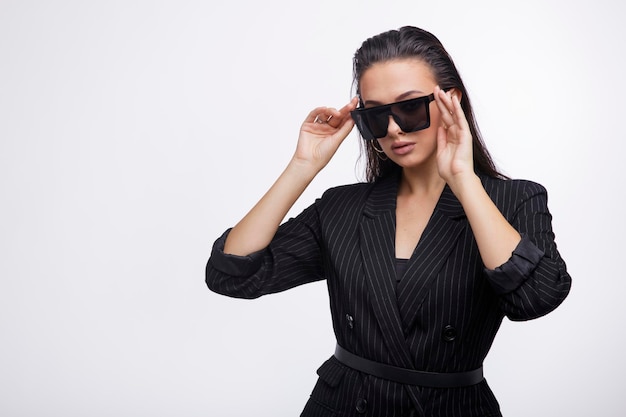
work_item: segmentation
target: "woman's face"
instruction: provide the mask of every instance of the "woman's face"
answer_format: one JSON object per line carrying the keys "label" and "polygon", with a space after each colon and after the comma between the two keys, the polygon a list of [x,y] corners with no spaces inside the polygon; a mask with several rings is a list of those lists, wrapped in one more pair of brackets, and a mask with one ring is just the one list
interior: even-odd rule
{"label": "woman's face", "polygon": [[[428,65],[417,59],[404,59],[378,63],[374,64],[363,73],[360,80],[360,92],[364,107],[372,107],[429,95],[433,93],[436,83],[434,76]],[[437,130],[441,123],[439,111],[434,101],[429,104],[430,116],[430,128],[408,133],[402,131],[390,114],[387,135],[383,138],[378,139],[380,146],[388,157],[403,168],[412,168],[425,167],[429,165],[436,167]]]}

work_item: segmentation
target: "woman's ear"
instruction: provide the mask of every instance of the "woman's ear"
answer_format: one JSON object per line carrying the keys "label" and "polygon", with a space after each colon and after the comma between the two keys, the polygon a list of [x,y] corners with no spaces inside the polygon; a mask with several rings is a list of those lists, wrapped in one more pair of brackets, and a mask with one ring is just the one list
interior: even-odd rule
{"label": "woman's ear", "polygon": [[460,103],[462,97],[462,93],[459,89],[455,88],[452,88],[447,91],[449,92],[451,97],[456,97]]}

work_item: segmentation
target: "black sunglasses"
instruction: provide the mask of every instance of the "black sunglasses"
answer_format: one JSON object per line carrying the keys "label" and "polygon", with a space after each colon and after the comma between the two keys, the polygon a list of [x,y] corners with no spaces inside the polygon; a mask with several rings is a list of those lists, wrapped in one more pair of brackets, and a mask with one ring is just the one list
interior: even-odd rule
{"label": "black sunglasses", "polygon": [[390,115],[403,132],[408,133],[418,131],[430,127],[430,118],[429,105],[434,99],[434,93],[429,95],[388,104],[367,108],[358,108],[352,111],[351,115],[364,140],[372,140],[385,137],[387,134]]}

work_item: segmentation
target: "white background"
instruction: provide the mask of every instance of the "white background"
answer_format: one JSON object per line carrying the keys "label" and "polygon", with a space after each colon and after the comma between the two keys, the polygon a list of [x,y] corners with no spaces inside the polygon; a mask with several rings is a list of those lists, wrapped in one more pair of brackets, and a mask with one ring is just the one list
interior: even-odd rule
{"label": "white background", "polygon": [[[213,240],[242,216],[278,176],[293,152],[300,122],[317,105],[341,106],[351,98],[351,56],[365,38],[409,23],[434,32],[451,53],[469,89],[485,139],[499,166],[510,176],[538,181],[548,188],[557,241],[574,280],[571,295],[558,310],[542,319],[524,323],[505,322],[485,365],[486,374],[506,416],[623,416],[626,410],[623,382],[626,369],[624,241],[624,108],[625,82],[623,6],[617,1],[315,1],[58,1],[0,0],[0,414],[4,416],[298,416],[316,380],[315,370],[335,348],[324,282],[252,301],[236,300],[209,293],[204,283],[204,268]],[[294,215],[331,186],[362,180],[356,133],[352,133],[326,170],[321,173],[292,211]]]}

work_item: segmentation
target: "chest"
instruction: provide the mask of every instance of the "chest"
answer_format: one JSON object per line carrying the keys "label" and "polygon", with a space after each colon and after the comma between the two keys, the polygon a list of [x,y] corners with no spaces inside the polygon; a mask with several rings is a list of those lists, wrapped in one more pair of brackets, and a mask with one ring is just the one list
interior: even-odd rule
{"label": "chest", "polygon": [[395,250],[395,258],[406,259],[410,259],[433,213],[437,200],[435,199],[420,199],[398,198],[396,210]]}

